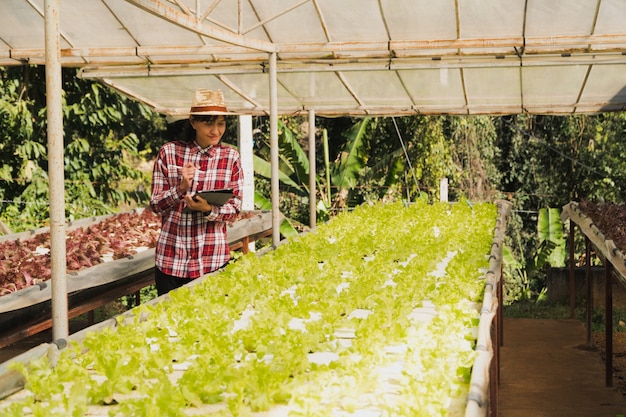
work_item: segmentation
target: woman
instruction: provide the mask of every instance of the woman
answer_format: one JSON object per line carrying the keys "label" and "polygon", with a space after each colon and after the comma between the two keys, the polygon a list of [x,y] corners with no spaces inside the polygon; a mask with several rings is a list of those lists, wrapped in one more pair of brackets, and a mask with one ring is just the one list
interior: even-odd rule
{"label": "woman", "polygon": [[[162,295],[193,280],[223,267],[231,258],[227,237],[227,224],[235,221],[241,209],[243,182],[243,174],[238,151],[220,142],[227,126],[225,117],[228,113],[221,91],[197,90],[190,111],[189,121],[191,134],[185,140],[168,142],[161,148],[154,164],[150,205],[154,212],[161,215],[162,226],[155,254],[155,281],[158,295]],[[231,189],[233,196],[221,206],[209,203],[196,193],[202,191]]]}

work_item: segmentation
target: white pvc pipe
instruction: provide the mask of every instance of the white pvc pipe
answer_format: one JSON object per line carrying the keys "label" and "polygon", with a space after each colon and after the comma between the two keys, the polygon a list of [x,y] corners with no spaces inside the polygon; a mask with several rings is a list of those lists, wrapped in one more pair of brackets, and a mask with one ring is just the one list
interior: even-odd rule
{"label": "white pvc pipe", "polygon": [[65,217],[64,188],[62,90],[62,76],[60,56],[59,0],[45,0],[46,99],[47,114],[48,172],[49,180],[51,267],[53,341],[67,339],[69,332],[66,269]]}
{"label": "white pvc pipe", "polygon": [[309,194],[310,228],[313,229],[316,227],[316,204],[317,206],[316,197],[316,158],[315,135],[316,126],[315,123],[315,110],[312,109],[308,111],[309,131]]}
{"label": "white pvc pipe", "polygon": [[271,53],[269,57],[270,93],[269,102],[270,100],[270,150],[271,172],[271,191],[272,213],[272,245],[277,246],[280,241],[280,221],[279,186],[279,171],[278,167],[279,163],[278,134],[277,130],[278,122],[277,89],[277,60],[276,53]]}
{"label": "white pvc pipe", "polygon": [[448,202],[448,178],[441,178],[440,181],[440,201],[443,202]]}

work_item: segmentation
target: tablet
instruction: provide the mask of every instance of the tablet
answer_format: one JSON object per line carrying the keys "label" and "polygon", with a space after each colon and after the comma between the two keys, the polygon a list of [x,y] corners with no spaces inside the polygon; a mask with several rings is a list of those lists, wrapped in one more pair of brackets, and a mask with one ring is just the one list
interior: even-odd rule
{"label": "tablet", "polygon": [[[213,205],[221,206],[227,202],[233,195],[233,189],[223,189],[221,190],[210,190],[197,192],[194,196],[198,195],[204,199],[209,203]],[[183,212],[187,213],[192,211],[185,207],[183,210]]]}

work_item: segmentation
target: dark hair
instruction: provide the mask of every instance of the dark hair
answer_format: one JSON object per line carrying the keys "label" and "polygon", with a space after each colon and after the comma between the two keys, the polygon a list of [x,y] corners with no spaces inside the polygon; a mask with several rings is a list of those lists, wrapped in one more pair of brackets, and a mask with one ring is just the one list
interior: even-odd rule
{"label": "dark hair", "polygon": [[191,120],[201,122],[212,123],[217,119],[218,115],[190,115],[190,119],[186,123],[183,129],[182,140],[188,142],[192,142],[195,140],[196,132],[193,128],[191,124]]}

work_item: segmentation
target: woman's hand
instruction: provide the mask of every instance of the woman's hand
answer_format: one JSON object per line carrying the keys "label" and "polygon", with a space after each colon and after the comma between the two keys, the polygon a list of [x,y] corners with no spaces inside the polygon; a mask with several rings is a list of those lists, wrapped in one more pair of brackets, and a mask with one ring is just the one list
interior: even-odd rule
{"label": "woman's hand", "polygon": [[200,196],[198,195],[185,195],[185,202],[187,206],[190,210],[195,211],[207,212],[212,211],[213,206]]}
{"label": "woman's hand", "polygon": [[191,162],[187,162],[182,168],[182,178],[180,183],[179,188],[182,193],[186,193],[190,190],[195,173],[196,168]]}

